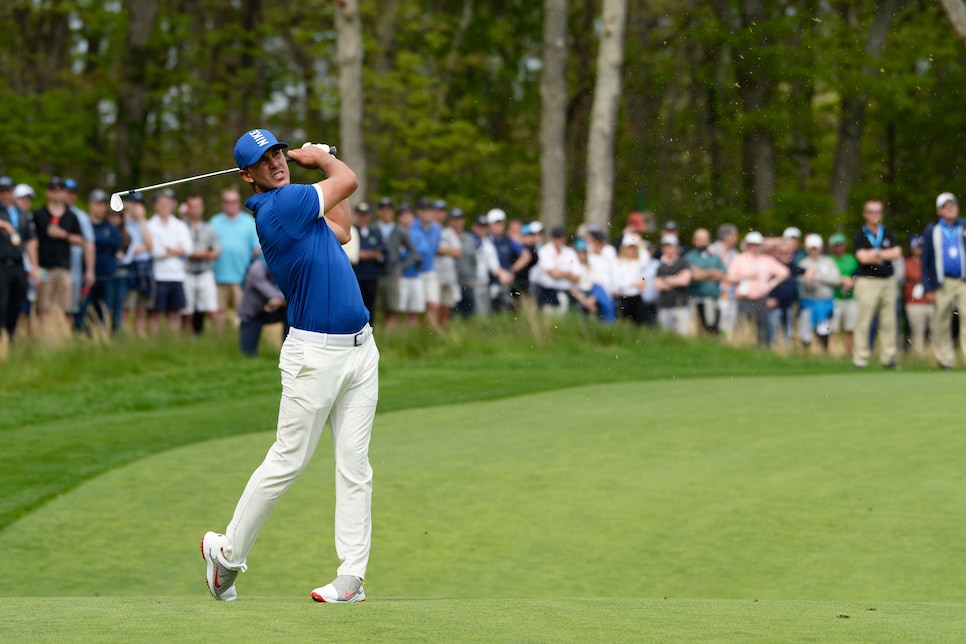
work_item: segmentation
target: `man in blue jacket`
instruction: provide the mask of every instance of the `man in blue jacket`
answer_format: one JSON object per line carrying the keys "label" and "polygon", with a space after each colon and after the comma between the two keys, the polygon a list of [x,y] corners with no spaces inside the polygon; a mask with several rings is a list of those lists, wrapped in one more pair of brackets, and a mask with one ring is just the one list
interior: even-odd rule
{"label": "man in blue jacket", "polygon": [[[931,333],[931,342],[935,356],[941,368],[947,370],[954,366],[956,353],[952,338],[951,328],[954,302],[959,306],[959,335],[961,346],[966,337],[966,265],[966,227],[960,218],[957,200],[953,194],[945,192],[937,196],[936,205],[939,218],[927,226],[924,233],[922,260],[922,282],[925,293],[934,292],[934,321]],[[962,347],[966,357],[966,346]]]}

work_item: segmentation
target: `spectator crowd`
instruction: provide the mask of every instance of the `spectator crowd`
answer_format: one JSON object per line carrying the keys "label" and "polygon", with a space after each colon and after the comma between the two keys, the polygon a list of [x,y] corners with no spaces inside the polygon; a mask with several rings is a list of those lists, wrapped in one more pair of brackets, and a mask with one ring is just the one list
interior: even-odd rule
{"label": "spectator crowd", "polygon": [[[647,217],[633,212],[617,234],[587,223],[570,236],[562,226],[546,231],[540,221],[523,222],[496,208],[474,218],[438,199],[396,204],[388,197],[355,205],[352,239],[345,247],[372,320],[389,331],[398,325],[444,327],[454,318],[495,315],[524,308],[546,315],[582,315],[609,325],[621,320],[685,336],[704,334],[776,348],[802,347],[826,353],[833,344],[849,355],[857,368],[866,368],[876,351],[879,364],[893,370],[900,350],[931,357],[944,370],[956,364],[956,340],[964,335],[957,305],[966,298],[966,231],[955,196],[945,192],[936,199],[937,218],[920,234],[910,235],[905,256],[895,233],[885,225],[882,201],[870,200],[863,205],[863,224],[849,237],[839,231],[827,238],[789,226],[779,238],[752,231],[741,236],[732,223],[694,230],[689,240],[682,239],[676,222],[667,220],[651,242]],[[108,193],[96,188],[87,195],[85,212],[78,204],[79,185],[70,178],[50,177],[41,205],[33,188],[0,176],[0,314],[7,337],[59,326],[77,332],[157,334],[163,325],[169,332],[201,333],[207,324],[218,334],[229,320],[237,326],[241,351],[254,355],[264,325],[285,322],[285,301],[261,256],[255,224],[235,187],[222,190],[219,212],[208,218],[203,197],[188,193],[180,203],[172,190],[156,191],[148,204],[140,192],[126,195],[122,212],[110,211]]]}

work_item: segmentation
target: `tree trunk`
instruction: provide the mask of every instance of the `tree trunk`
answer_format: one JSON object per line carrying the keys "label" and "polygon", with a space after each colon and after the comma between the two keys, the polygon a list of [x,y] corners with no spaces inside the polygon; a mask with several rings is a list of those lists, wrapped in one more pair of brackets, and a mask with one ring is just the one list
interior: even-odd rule
{"label": "tree trunk", "polygon": [[336,14],[337,46],[339,65],[340,114],[339,151],[340,156],[356,173],[359,186],[350,201],[354,205],[366,199],[367,192],[366,175],[366,163],[362,132],[363,100],[363,45],[358,0],[337,0]]}
{"label": "tree trunk", "polygon": [[567,35],[569,0],[544,0],[543,64],[540,89],[541,103],[540,143],[541,189],[540,219],[549,228],[565,225],[567,176],[566,155],[567,110],[568,101],[566,75],[567,49]]}
{"label": "tree trunk", "polygon": [[945,10],[953,26],[961,40],[966,40],[966,3],[962,0],[939,0]]}
{"label": "tree trunk", "polygon": [[597,78],[591,115],[587,160],[588,167],[586,217],[588,223],[595,223],[605,228],[609,225],[612,214],[615,163],[614,154],[614,144],[617,116],[621,90],[621,73],[623,65],[624,36],[627,13],[627,0],[603,0],[599,51],[597,61]]}
{"label": "tree trunk", "polygon": [[[870,91],[864,89],[843,97],[841,104],[841,110],[837,144],[831,181],[831,194],[836,214],[846,212],[852,187],[859,173],[859,155]],[[884,0],[878,8],[865,45],[865,54],[868,59],[875,61],[880,60],[892,22],[901,4],[901,0]],[[875,66],[867,66],[863,72],[873,78],[879,74]]]}
{"label": "tree trunk", "polygon": [[117,118],[116,162],[119,185],[126,187],[135,186],[140,181],[145,155],[145,129],[147,125],[148,105],[147,69],[149,59],[149,40],[155,28],[159,12],[159,0],[127,0],[128,21],[123,51],[121,57],[121,80],[118,93]]}

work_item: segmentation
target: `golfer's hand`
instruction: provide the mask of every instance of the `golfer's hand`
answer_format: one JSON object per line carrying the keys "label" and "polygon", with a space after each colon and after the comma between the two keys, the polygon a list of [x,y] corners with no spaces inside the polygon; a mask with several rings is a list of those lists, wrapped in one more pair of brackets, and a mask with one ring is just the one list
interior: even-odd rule
{"label": "golfer's hand", "polygon": [[322,169],[327,157],[331,155],[331,148],[326,144],[315,144],[307,141],[300,149],[289,150],[288,157],[301,167],[308,169]]}

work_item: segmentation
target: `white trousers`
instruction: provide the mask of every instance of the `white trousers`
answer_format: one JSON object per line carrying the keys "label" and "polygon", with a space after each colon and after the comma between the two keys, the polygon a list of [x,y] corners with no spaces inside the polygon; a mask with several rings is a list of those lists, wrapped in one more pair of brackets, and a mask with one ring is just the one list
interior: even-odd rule
{"label": "white trousers", "polygon": [[226,533],[230,547],[224,552],[229,561],[236,564],[244,563],[262,525],[279,499],[309,463],[328,419],[331,428],[335,466],[335,512],[334,525],[336,553],[341,563],[337,574],[365,578],[371,543],[372,472],[368,457],[371,430],[377,405],[379,352],[372,337],[358,347],[330,346],[317,342],[297,339],[288,335],[281,350],[279,364],[282,388],[276,439],[262,463],[252,475],[238,503]]}

